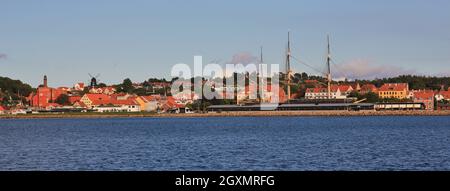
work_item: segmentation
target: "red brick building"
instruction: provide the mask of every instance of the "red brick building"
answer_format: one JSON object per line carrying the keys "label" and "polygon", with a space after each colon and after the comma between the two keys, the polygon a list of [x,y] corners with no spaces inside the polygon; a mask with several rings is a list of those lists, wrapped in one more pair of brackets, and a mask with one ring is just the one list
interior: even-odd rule
{"label": "red brick building", "polygon": [[434,110],[434,104],[435,96],[435,92],[434,92],[430,90],[424,90],[420,91],[417,91],[413,93],[413,101],[416,103],[424,103],[426,111],[427,110]]}
{"label": "red brick building", "polygon": [[51,103],[53,103],[57,100],[59,96],[63,94],[67,94],[68,88],[59,88],[55,89],[55,88],[48,87],[47,80],[47,76],[44,76],[43,83],[43,84],[38,87],[37,90],[29,95],[28,99],[32,107],[37,107],[42,108],[53,107],[56,105]]}

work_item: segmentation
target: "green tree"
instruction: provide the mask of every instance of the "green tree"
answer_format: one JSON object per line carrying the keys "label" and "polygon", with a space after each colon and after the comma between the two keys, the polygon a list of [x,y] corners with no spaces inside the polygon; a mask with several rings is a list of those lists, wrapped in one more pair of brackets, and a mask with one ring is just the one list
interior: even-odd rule
{"label": "green tree", "polygon": [[106,87],[108,86],[104,83],[99,83],[97,86],[97,87],[102,88]]}
{"label": "green tree", "polygon": [[134,89],[132,82],[129,78],[127,78],[123,80],[122,84],[118,85],[119,86],[118,88],[119,92],[131,93],[135,90]]}
{"label": "green tree", "polygon": [[378,94],[377,94],[373,92],[368,92],[367,94],[363,95],[363,100],[364,98],[367,99],[367,102],[372,103],[374,103],[379,102],[379,98]]}
{"label": "green tree", "polygon": [[62,94],[54,101],[57,103],[61,105],[66,105],[70,104],[69,97],[67,94]]}

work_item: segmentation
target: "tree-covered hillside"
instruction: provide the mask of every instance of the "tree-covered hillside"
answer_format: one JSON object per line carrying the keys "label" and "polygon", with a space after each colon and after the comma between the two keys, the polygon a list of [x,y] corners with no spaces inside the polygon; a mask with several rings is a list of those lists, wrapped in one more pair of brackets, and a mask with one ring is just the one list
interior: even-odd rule
{"label": "tree-covered hillside", "polygon": [[15,80],[5,77],[0,77],[0,98],[2,105],[6,105],[10,104],[11,100],[22,100],[24,97],[29,95],[33,90],[33,88],[29,85],[24,83],[19,80]]}

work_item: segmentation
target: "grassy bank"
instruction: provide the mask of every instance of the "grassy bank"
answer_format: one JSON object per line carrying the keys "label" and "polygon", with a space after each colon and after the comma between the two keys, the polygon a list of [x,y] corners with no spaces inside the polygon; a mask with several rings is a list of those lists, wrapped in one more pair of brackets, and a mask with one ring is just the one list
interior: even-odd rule
{"label": "grassy bank", "polygon": [[16,115],[0,115],[0,119],[28,119],[51,118],[132,118],[155,117],[265,117],[270,116],[274,117],[281,116],[352,116],[450,116],[450,111],[257,111],[247,112],[243,111],[241,112],[232,112],[212,113],[208,113],[200,114],[202,113],[184,114],[176,114],[138,113],[78,113],[38,114]]}

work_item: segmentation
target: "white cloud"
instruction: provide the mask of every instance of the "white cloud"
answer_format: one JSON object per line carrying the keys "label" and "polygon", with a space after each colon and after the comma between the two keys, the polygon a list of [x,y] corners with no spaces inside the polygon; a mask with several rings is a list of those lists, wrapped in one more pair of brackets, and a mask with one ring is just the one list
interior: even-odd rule
{"label": "white cloud", "polygon": [[228,63],[233,64],[242,64],[244,65],[254,63],[254,64],[258,63],[258,57],[254,56],[251,53],[247,52],[241,52],[234,54],[232,58]]}
{"label": "white cloud", "polygon": [[351,61],[342,65],[335,67],[335,71],[333,77],[339,79],[345,78],[353,80],[356,79],[370,79],[390,77],[395,77],[400,75],[415,74],[419,74],[415,70],[407,69],[398,66],[378,65],[373,65],[369,60],[361,59],[357,59],[352,61]]}

